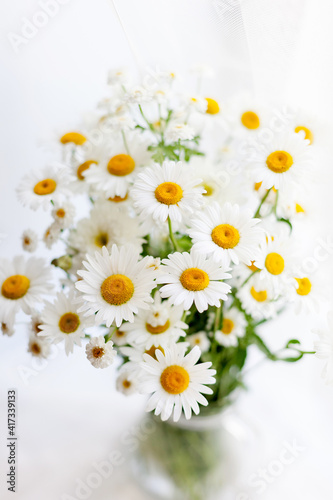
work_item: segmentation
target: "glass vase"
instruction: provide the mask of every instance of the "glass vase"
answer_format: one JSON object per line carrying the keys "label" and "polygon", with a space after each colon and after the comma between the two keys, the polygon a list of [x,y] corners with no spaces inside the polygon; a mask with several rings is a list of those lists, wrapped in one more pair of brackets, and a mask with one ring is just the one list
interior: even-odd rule
{"label": "glass vase", "polygon": [[239,460],[244,442],[248,439],[250,430],[241,419],[235,415],[232,409],[228,408],[211,413],[205,413],[200,416],[193,416],[189,421],[182,417],[176,424],[171,421],[163,422],[157,417],[150,415],[146,417],[149,421],[146,425],[153,429],[146,440],[142,441],[134,462],[134,472],[144,490],[150,493],[151,498],[163,500],[206,500],[219,498],[223,500],[223,493],[229,491],[231,486],[236,482],[239,468]]}

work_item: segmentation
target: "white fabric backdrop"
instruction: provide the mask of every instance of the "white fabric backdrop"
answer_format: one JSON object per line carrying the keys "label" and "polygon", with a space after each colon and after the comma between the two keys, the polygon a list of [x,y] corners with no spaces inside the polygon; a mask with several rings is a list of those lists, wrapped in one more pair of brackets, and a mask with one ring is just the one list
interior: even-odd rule
{"label": "white fabric backdrop", "polygon": [[[331,57],[333,4],[328,0],[308,0],[245,0],[241,1],[179,0],[118,0],[117,6],[139,56],[142,72],[148,66],[183,70],[200,61],[213,66],[217,69],[218,84],[208,81],[206,91],[228,96],[238,89],[252,88],[263,97],[287,97],[313,111],[323,123],[329,123],[333,111]],[[136,62],[108,0],[75,0],[63,1],[54,15],[15,51],[8,37],[12,33],[19,34],[29,20],[37,19],[42,3],[34,0],[2,0],[0,8],[2,74],[0,95],[2,116],[0,140],[0,233],[8,236],[1,241],[0,253],[9,257],[18,252],[19,237],[24,227],[46,227],[46,215],[25,211],[16,201],[15,188],[19,179],[28,169],[43,165],[49,156],[42,145],[63,130],[74,127],[83,113],[92,108],[105,90],[105,76],[110,67],[128,65],[136,71]],[[18,391],[19,472],[17,498],[21,500],[60,500],[63,492],[74,496],[76,478],[85,479],[93,469],[93,462],[103,460],[110,451],[118,449],[118,439],[141,415],[143,401],[140,397],[128,400],[114,391],[113,369],[100,372],[92,368],[79,354],[67,359],[61,352],[43,368],[31,366],[31,358],[26,352],[26,334],[21,325],[13,338],[0,338],[0,410],[0,470],[7,473],[5,441],[5,408],[7,387],[16,387]],[[248,373],[248,384],[252,390],[239,401],[238,413],[255,427],[261,429],[261,437],[245,456],[242,473],[226,500],[243,500],[293,498],[331,500],[333,492],[331,477],[333,389],[325,386],[320,377],[321,365],[317,360],[308,358],[297,366],[265,364]],[[286,440],[295,440],[306,449],[258,497],[248,483],[251,474],[277,460]],[[328,215],[332,212],[332,167],[328,156],[322,156],[320,175],[325,182],[316,187],[318,231],[324,238],[333,233]],[[92,500],[146,499],[127,478],[128,459],[124,465],[91,494]],[[323,318],[294,317],[288,314],[279,319],[268,332],[272,345],[280,345],[289,330],[311,347],[312,339],[310,327],[324,322]],[[22,365],[34,369],[26,386],[17,369]],[[2,474],[0,485],[0,498],[12,498],[7,491]],[[326,261],[328,282],[333,282],[332,262]],[[330,139],[331,130],[324,125],[324,138]]]}

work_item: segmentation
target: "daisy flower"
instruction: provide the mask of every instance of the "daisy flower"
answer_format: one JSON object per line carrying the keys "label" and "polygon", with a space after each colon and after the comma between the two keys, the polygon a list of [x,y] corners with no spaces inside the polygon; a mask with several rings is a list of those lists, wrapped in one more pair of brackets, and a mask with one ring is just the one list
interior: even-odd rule
{"label": "daisy flower", "polygon": [[107,83],[110,85],[115,85],[117,84],[124,85],[128,83],[130,79],[130,74],[127,68],[118,68],[114,69],[111,69],[108,74]]}
{"label": "daisy flower", "polygon": [[295,282],[295,291],[293,299],[295,306],[296,315],[302,312],[309,313],[318,314],[321,304],[324,302],[328,295],[327,290],[323,287],[323,283],[316,274],[312,273],[304,277],[304,274],[299,274],[300,277],[294,278]]}
{"label": "daisy flower", "polygon": [[199,346],[201,353],[206,352],[209,350],[210,346],[210,342],[205,331],[200,331],[195,334],[189,335],[187,339],[191,347]]}
{"label": "daisy flower", "polygon": [[133,323],[126,323],[122,325],[121,329],[128,333],[127,338],[129,344],[144,344],[146,349],[150,349],[153,345],[160,346],[169,345],[171,341],[176,342],[182,336],[186,335],[184,330],[189,326],[181,320],[184,309],[180,306],[173,306],[167,301],[162,301],[158,290],[154,297],[154,304],[146,311],[140,311],[135,318]]}
{"label": "daisy flower", "polygon": [[64,202],[62,203],[56,203],[51,213],[52,216],[57,224],[62,228],[67,228],[73,224],[75,213],[75,207],[69,202]]}
{"label": "daisy flower", "polygon": [[168,144],[182,140],[192,140],[195,135],[194,129],[190,126],[184,123],[177,123],[170,122],[165,132],[165,139]]}
{"label": "daisy flower", "polygon": [[116,387],[118,391],[127,396],[131,395],[138,392],[138,381],[136,377],[134,377],[133,372],[128,366],[131,363],[126,363],[120,368],[118,376],[116,380]]}
{"label": "daisy flower", "polygon": [[316,351],[316,356],[320,359],[325,360],[325,365],[323,370],[322,375],[326,380],[328,385],[333,385],[333,312],[329,311],[327,318],[329,327],[329,331],[321,331],[313,330],[318,335],[319,339],[315,342],[314,347]]}
{"label": "daisy flower", "polygon": [[0,325],[1,331],[3,335],[12,336],[15,332],[15,327],[14,329],[15,323],[15,315],[13,314],[8,314],[8,312],[2,310],[1,314]]}
{"label": "daisy flower", "polygon": [[38,237],[36,233],[32,230],[29,229],[24,231],[21,238],[22,240],[22,249],[26,251],[32,253],[35,251],[38,245]]}
{"label": "daisy flower", "polygon": [[43,236],[43,240],[45,244],[45,246],[49,249],[51,249],[54,244],[58,241],[61,234],[62,229],[61,224],[60,226],[58,222],[53,222],[46,230]]}
{"label": "daisy flower", "polygon": [[97,165],[93,164],[86,170],[82,172],[88,183],[92,184],[97,190],[104,193],[106,198],[118,196],[125,197],[137,174],[139,168],[151,163],[151,156],[147,149],[148,145],[141,140],[135,135],[128,139],[129,149],[125,147],[124,142],[120,139],[108,146],[102,158]]}
{"label": "daisy flower", "polygon": [[39,313],[34,313],[31,317],[31,332],[35,335],[37,335],[41,330],[40,326],[42,323],[41,314]]}
{"label": "daisy flower", "polygon": [[251,210],[247,209],[240,210],[239,206],[226,203],[222,208],[215,202],[211,205],[206,207],[193,218],[190,222],[190,228],[188,232],[193,241],[193,249],[198,251],[199,253],[212,256],[215,262],[221,262],[224,267],[229,266],[231,260],[236,266],[240,262],[250,265],[258,249],[259,244],[262,240],[263,236],[263,230],[255,226],[261,221],[253,218]]}
{"label": "daisy flower", "polygon": [[75,227],[71,229],[68,239],[69,246],[83,253],[91,253],[97,250],[100,251],[104,245],[109,251],[113,244],[120,246],[130,242],[140,253],[145,240],[142,236],[143,230],[136,220],[132,218],[124,212],[117,209],[112,209],[112,207],[108,202],[104,201],[96,204],[90,213],[90,217],[79,220]]}
{"label": "daisy flower", "polygon": [[41,337],[45,337],[54,343],[65,342],[65,350],[67,355],[72,352],[74,348],[74,343],[81,347],[81,339],[85,334],[85,329],[93,324],[89,317],[88,320],[79,310],[79,305],[76,297],[72,290],[67,296],[62,292],[58,293],[54,303],[47,302],[41,316],[42,322],[39,327],[41,331],[37,335]]}
{"label": "daisy flower", "polygon": [[37,336],[33,334],[29,336],[28,348],[28,352],[29,352],[35,357],[42,358],[46,358],[49,356],[50,352],[50,343],[47,341],[37,337]]}
{"label": "daisy flower", "polygon": [[278,301],[274,301],[275,295],[272,291],[272,289],[259,280],[252,277],[249,281],[240,288],[236,294],[241,303],[243,308],[247,314],[251,315],[256,320],[269,319],[275,316],[279,307],[282,303]]}
{"label": "daisy flower", "polygon": [[97,324],[105,323],[108,328],[115,321],[117,328],[121,325],[123,320],[133,322],[134,316],[141,309],[147,309],[149,303],[153,301],[150,294],[155,285],[154,280],[154,270],[146,267],[146,259],[139,260],[139,253],[131,246],[119,248],[113,244],[110,255],[106,247],[102,247],[102,254],[95,252],[95,257],[87,255],[87,262],[83,262],[86,269],[77,273],[83,278],[75,284],[76,288],[82,293],[82,297],[85,303],[79,311],[86,311],[86,315],[94,315]]}
{"label": "daisy flower", "polygon": [[223,318],[221,330],[215,331],[215,338],[218,343],[223,346],[228,347],[232,346],[236,347],[238,344],[238,338],[245,336],[245,330],[247,323],[243,314],[239,310],[235,308],[231,308],[223,313]]}
{"label": "daisy flower", "polygon": [[23,205],[28,206],[32,209],[35,210],[41,207],[45,210],[49,207],[51,201],[56,202],[60,201],[65,198],[71,196],[71,192],[68,186],[71,180],[68,170],[61,164],[54,163],[50,166],[37,170],[32,171],[23,178],[17,189],[18,196]]}
{"label": "daisy flower", "polygon": [[268,189],[274,187],[277,189],[283,188],[291,183],[298,185],[302,183],[308,172],[312,162],[311,155],[311,148],[309,148],[309,141],[304,139],[301,134],[293,133],[281,133],[275,135],[269,143],[256,143],[255,147],[256,151],[253,159],[249,160],[251,164],[251,171],[255,182],[262,182],[263,188]]}
{"label": "daisy flower", "polygon": [[162,166],[156,164],[153,168],[147,167],[143,172],[139,174],[131,193],[134,199],[134,204],[137,208],[139,213],[144,217],[151,215],[154,219],[164,223],[169,218],[173,221],[181,221],[184,215],[190,214],[202,204],[202,196],[204,189],[200,187],[194,187],[200,185],[201,179],[193,179],[190,174],[189,169],[183,166],[182,162],[177,162],[165,161]]}
{"label": "daisy flower", "polygon": [[43,259],[32,257],[26,260],[21,256],[17,256],[11,261],[4,259],[0,259],[0,285],[1,289],[0,296],[0,310],[8,311],[8,314],[13,314],[21,308],[27,314],[35,310],[37,303],[41,303],[45,294],[49,294],[53,288],[51,281],[52,276],[50,269],[46,267]]}
{"label": "daisy flower", "polygon": [[274,239],[268,235],[266,241],[260,245],[260,250],[255,259],[255,265],[261,270],[258,274],[258,276],[267,286],[272,288],[276,295],[283,293],[284,294],[292,295],[292,291],[294,287],[293,271],[294,263],[293,250],[290,244],[290,240],[281,231],[280,234],[274,236]]}
{"label": "daisy flower", "polygon": [[85,351],[88,359],[95,368],[105,368],[113,363],[117,353],[113,347],[113,342],[110,340],[106,343],[104,336],[100,336],[96,337],[92,337],[86,346]]}
{"label": "daisy flower", "polygon": [[121,327],[117,328],[111,328],[112,334],[112,338],[116,346],[123,346],[127,344],[128,344],[128,332],[124,331],[124,330],[121,325]]}
{"label": "daisy flower", "polygon": [[140,392],[152,394],[147,404],[146,411],[150,411],[155,410],[155,415],[160,415],[163,421],[168,420],[172,414],[175,422],[179,420],[183,409],[184,410],[185,418],[190,420],[192,411],[197,415],[200,411],[198,403],[207,406],[209,401],[201,394],[213,394],[212,389],[206,386],[215,383],[215,378],[216,370],[211,369],[211,362],[197,364],[201,354],[199,347],[195,347],[185,356],[184,350],[182,346],[178,344],[174,344],[171,349],[165,348],[165,355],[159,350],[156,351],[157,361],[145,354],[142,366],[147,373],[146,377],[140,384]]}
{"label": "daisy flower", "polygon": [[212,258],[208,258],[192,250],[190,254],[186,252],[182,253],[176,252],[162,261],[165,267],[166,274],[157,277],[157,283],[164,284],[160,290],[162,298],[169,298],[170,302],[176,306],[181,305],[187,310],[194,304],[200,313],[208,309],[208,305],[213,305],[219,308],[221,300],[227,300],[227,295],[230,291],[231,287],[227,284],[220,281],[231,277],[231,275],[224,272],[224,269],[215,263]]}

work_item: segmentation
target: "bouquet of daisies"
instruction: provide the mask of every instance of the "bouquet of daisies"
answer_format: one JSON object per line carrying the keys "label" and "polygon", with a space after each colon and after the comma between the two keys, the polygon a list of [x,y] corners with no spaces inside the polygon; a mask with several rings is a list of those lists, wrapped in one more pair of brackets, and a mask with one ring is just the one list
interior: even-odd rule
{"label": "bouquet of daisies", "polygon": [[242,372],[250,346],[255,346],[271,360],[297,361],[306,353],[294,337],[277,354],[271,351],[258,331],[258,326],[271,320],[292,303],[305,310],[316,306],[316,282],[301,268],[293,228],[306,212],[306,188],[311,179],[311,153],[314,135],[302,112],[287,109],[275,110],[244,94],[226,102],[218,96],[204,97],[199,90],[184,92],[174,73],[155,72],[154,78],[136,85],[124,70],[110,71],[108,95],[76,130],[60,134],[52,150],[56,161],[26,175],[17,188],[19,200],[30,209],[48,210],[51,222],[42,236],[26,229],[22,236],[23,250],[34,253],[40,238],[50,254],[50,263],[34,256],[0,260],[0,317],[3,333],[12,334],[19,309],[31,318],[29,350],[33,356],[48,357],[52,343],[63,342],[68,356],[76,349],[84,347],[87,359],[96,368],[107,368],[118,355],[121,359],[116,385],[118,390],[127,395],[137,392],[148,394],[147,411],[153,411],[163,419],[178,420],[183,412],[187,419],[200,412],[200,404],[216,411],[227,404],[234,390],[243,385]]}

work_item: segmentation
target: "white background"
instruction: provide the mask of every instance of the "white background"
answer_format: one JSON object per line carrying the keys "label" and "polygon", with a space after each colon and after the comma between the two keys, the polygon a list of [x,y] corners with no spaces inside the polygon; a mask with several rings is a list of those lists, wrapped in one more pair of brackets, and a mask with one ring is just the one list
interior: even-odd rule
{"label": "white background", "polygon": [[[47,224],[47,216],[22,209],[16,199],[15,188],[22,175],[31,168],[43,165],[50,156],[44,145],[63,132],[75,127],[83,113],[91,109],[104,94],[107,69],[127,65],[137,71],[138,58],[143,74],[147,66],[186,71],[193,63],[202,62],[215,66],[218,77],[217,82],[208,82],[206,91],[229,97],[236,89],[253,88],[260,96],[286,98],[307,107],[322,124],[323,142],[329,145],[332,129],[328,128],[333,109],[331,60],[333,7],[330,1],[274,0],[243,0],[241,18],[233,19],[229,8],[214,7],[209,0],[118,0],[120,14],[135,48],[136,58],[132,53],[109,1],[70,0],[25,43],[20,44],[16,53],[8,37],[11,32],[20,35],[23,26],[42,10],[36,0],[2,0],[0,10],[1,53],[2,65],[0,101],[2,127],[0,135],[0,233],[7,236],[1,240],[0,253],[8,257],[20,252],[19,239],[23,229],[30,226],[42,230]],[[114,391],[114,369],[99,371],[90,367],[80,352],[67,359],[62,353],[38,370],[31,365],[31,358],[26,352],[27,335],[23,325],[18,325],[14,338],[0,338],[0,437],[1,498],[14,498],[6,490],[4,476],[7,472],[5,440],[6,392],[10,386],[18,389],[18,491],[15,496],[21,500],[60,500],[63,493],[74,495],[77,477],[83,480],[93,471],[93,462],[104,460],[110,451],[119,449],[119,437],[136,423],[142,412],[143,401],[139,396],[129,400]],[[226,500],[282,499],[332,500],[333,389],[324,385],[320,375],[322,364],[311,356],[297,365],[263,364],[248,373],[247,382],[251,390],[241,398],[236,412],[254,430],[255,440],[244,454],[241,477],[233,481]],[[318,186],[314,187],[315,213],[318,222],[311,248],[316,245],[318,237],[332,236],[332,166],[328,153],[318,159]],[[273,346],[279,346],[289,336],[301,338],[310,349],[314,338],[311,329],[325,324],[325,316],[297,317],[288,313],[274,323],[264,335]],[[305,449],[259,496],[248,484],[250,476],[279,458],[285,442],[295,441]],[[95,500],[147,498],[127,478],[128,461],[89,497]],[[325,261],[327,285],[332,281],[332,261]],[[33,369],[25,384],[19,371],[23,366]]]}

